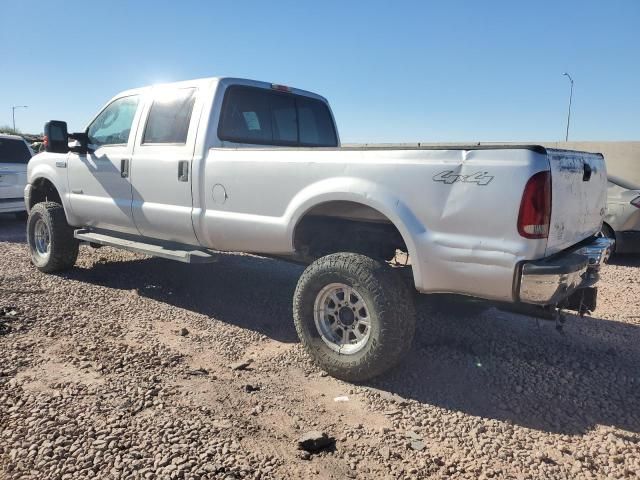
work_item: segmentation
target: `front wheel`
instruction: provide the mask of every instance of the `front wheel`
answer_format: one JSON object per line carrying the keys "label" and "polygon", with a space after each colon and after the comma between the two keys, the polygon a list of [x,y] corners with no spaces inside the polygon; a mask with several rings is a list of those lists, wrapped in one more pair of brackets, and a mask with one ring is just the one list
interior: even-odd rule
{"label": "front wheel", "polygon": [[69,269],[75,264],[78,255],[79,243],[74,237],[72,228],[67,223],[63,207],[59,204],[54,202],[43,202],[35,205],[30,212],[27,223],[27,239],[30,251],[32,263],[41,271],[47,273]]}
{"label": "front wheel", "polygon": [[412,295],[399,273],[383,262],[356,253],[336,253],[318,259],[307,268],[301,277],[295,290],[293,311],[295,325],[302,344],[316,363],[329,374],[337,378],[349,381],[363,381],[379,375],[397,364],[411,345],[415,329],[415,313]]}

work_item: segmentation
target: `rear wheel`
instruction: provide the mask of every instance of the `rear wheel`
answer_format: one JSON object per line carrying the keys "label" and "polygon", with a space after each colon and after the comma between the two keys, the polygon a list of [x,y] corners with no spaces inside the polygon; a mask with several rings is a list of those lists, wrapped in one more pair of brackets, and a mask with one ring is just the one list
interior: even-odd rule
{"label": "rear wheel", "polygon": [[31,209],[27,223],[27,240],[29,245],[32,263],[41,271],[48,273],[69,269],[75,264],[78,254],[79,242],[73,237],[73,228],[67,224],[63,207],[59,204],[54,202],[43,202],[37,204]]}
{"label": "rear wheel", "polygon": [[412,294],[399,274],[385,263],[359,254],[349,253],[337,253],[320,258],[308,267],[299,280],[294,297],[294,320],[298,334],[306,350],[317,364],[334,377],[349,381],[363,381],[381,374],[396,365],[411,345],[415,329],[415,314]]}

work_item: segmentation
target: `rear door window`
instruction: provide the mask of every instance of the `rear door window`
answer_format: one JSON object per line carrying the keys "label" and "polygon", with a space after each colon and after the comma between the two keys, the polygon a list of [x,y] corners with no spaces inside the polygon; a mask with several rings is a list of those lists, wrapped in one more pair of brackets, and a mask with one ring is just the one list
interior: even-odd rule
{"label": "rear door window", "polygon": [[277,92],[261,88],[241,86],[231,86],[226,91],[219,123],[218,132],[219,139],[240,143],[287,146],[321,146],[332,147],[337,146],[337,138],[332,117],[326,104],[318,99],[282,92]]}
{"label": "rear door window", "polygon": [[142,141],[143,144],[185,144],[186,142],[192,113],[195,101],[196,88],[184,88],[164,91],[160,92],[154,100],[149,113]]}
{"label": "rear door window", "polygon": [[31,157],[31,153],[25,142],[21,139],[5,138],[0,137],[0,163],[11,163],[26,164]]}

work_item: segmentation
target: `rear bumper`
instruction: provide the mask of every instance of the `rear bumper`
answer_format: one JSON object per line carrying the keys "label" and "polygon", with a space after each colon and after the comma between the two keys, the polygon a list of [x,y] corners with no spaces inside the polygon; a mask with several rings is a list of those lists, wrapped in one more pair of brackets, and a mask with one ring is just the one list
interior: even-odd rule
{"label": "rear bumper", "polygon": [[11,198],[7,199],[0,199],[0,213],[8,213],[21,212],[25,211],[25,204],[23,198]]}
{"label": "rear bumper", "polygon": [[635,231],[632,230],[628,231],[621,231],[615,232],[616,239],[616,243],[615,247],[616,253],[640,253],[640,231]]}
{"label": "rear bumper", "polygon": [[544,305],[555,305],[561,302],[578,289],[593,286],[598,280],[600,266],[609,258],[614,241],[602,237],[594,238],[589,242],[551,257],[536,261],[524,262],[520,265],[517,293],[518,300],[525,303]]}

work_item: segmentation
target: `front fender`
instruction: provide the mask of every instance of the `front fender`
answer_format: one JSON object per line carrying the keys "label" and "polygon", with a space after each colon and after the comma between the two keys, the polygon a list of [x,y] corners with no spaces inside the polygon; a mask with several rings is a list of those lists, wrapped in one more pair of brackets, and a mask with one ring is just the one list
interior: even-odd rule
{"label": "front fender", "polygon": [[[287,234],[292,252],[294,248],[294,241],[295,229],[305,214],[315,207],[325,203],[336,201],[348,201],[364,205],[378,211],[383,215],[398,229],[407,247],[410,258],[418,259],[417,238],[426,232],[425,226],[418,220],[409,207],[396,195],[379,184],[366,180],[348,177],[342,177],[322,180],[306,187],[295,196],[290,203],[285,213],[287,228]],[[420,262],[412,262],[414,279],[419,286],[422,276]]]}
{"label": "front fender", "polygon": [[[33,193],[33,187],[38,181],[45,180],[49,181],[57,191],[61,199],[67,220],[70,225],[74,225],[74,217],[69,196],[68,188],[67,169],[67,154],[63,154],[41,153],[33,157],[29,162],[28,167],[27,178],[28,184],[32,186],[32,195]],[[57,166],[60,162],[64,162],[64,167]]]}

